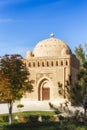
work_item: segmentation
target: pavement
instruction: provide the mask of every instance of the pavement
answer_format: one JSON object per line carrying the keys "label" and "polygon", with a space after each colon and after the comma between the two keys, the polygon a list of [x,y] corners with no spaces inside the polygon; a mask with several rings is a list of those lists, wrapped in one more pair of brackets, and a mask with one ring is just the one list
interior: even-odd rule
{"label": "pavement", "polygon": [[[17,107],[18,104],[23,104],[24,106],[25,107],[21,108],[21,111],[50,111],[54,110],[50,108],[49,104],[50,100],[49,102],[47,101],[30,101],[26,99],[27,100],[23,99],[20,101],[18,101],[13,104],[13,113],[16,112],[20,111],[19,110]],[[4,104],[0,104],[0,114],[8,113],[8,104],[6,103]],[[60,106],[60,104],[63,104],[64,105],[65,100],[63,99],[58,99],[60,100],[52,101],[50,102],[56,107]],[[73,111],[79,110],[83,112],[83,108],[81,107],[74,107],[69,104],[69,108],[72,112]],[[62,107],[64,107],[63,105]]]}
{"label": "pavement", "polygon": [[[17,102],[13,104],[13,112],[18,112],[19,110],[17,107],[18,104],[23,104],[24,106],[25,107],[21,108],[21,111],[46,111],[51,110],[48,102],[43,102],[33,101],[30,101],[26,102]],[[0,105],[0,114],[8,113],[8,105],[6,102],[5,104],[3,103],[1,104]]]}

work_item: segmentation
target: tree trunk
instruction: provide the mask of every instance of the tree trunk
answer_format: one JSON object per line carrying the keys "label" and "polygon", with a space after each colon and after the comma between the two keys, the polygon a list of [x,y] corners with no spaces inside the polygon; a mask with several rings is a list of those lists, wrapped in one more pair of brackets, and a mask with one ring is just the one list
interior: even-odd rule
{"label": "tree trunk", "polygon": [[9,125],[13,124],[12,123],[12,111],[13,103],[11,102],[8,103],[9,115]]}

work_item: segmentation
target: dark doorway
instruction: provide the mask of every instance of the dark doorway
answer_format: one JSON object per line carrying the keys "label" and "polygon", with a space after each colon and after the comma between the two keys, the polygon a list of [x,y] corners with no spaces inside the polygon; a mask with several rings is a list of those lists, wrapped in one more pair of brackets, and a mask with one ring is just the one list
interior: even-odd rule
{"label": "dark doorway", "polygon": [[44,88],[43,86],[42,91],[42,100],[50,100],[50,88]]}

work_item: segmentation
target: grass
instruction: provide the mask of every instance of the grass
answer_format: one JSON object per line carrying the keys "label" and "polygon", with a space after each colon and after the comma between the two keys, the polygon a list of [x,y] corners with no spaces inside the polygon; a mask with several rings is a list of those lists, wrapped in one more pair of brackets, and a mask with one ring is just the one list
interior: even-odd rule
{"label": "grass", "polygon": [[[14,120],[12,125],[10,126],[9,127],[8,122],[0,122],[0,130],[87,130],[87,122],[86,124],[82,123],[82,124],[78,122],[78,124],[76,121],[72,122],[69,121],[71,120],[66,120],[66,122],[62,120],[60,122],[48,121],[39,122],[34,120],[35,121],[27,122],[19,122]],[[27,111],[29,112],[25,112],[13,113],[13,116],[20,115],[24,117],[26,117],[33,116],[33,117],[38,115],[39,116],[54,116],[55,114],[55,112],[51,111]],[[2,116],[4,116],[4,119],[7,119],[7,114],[3,114],[3,115],[0,115],[0,119]],[[6,118],[5,117],[6,115]]]}
{"label": "grass", "polygon": [[0,130],[87,130],[87,127],[83,125],[78,125],[66,123],[67,124],[63,123],[64,124],[60,123],[53,122],[45,123],[36,122],[32,123],[21,123],[10,125],[12,126],[7,125],[3,126]]}
{"label": "grass", "polygon": [[29,115],[27,116],[31,115],[35,115],[44,116],[42,115],[46,116],[44,115],[48,116],[46,115],[51,116],[55,115],[55,112],[53,111],[27,111],[29,112],[24,112],[21,114],[25,115]]}

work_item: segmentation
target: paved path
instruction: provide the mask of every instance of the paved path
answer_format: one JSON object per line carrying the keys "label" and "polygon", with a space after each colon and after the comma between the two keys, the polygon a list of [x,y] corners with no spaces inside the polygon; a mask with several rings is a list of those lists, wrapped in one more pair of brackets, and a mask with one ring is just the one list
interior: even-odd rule
{"label": "paved path", "polygon": [[[36,111],[34,110],[44,111],[51,110],[49,105],[48,102],[41,102],[33,101],[31,102],[30,100],[30,102],[20,103],[23,104],[24,106],[21,110],[24,111]],[[8,104],[0,104],[0,114],[4,113],[8,113]],[[14,103],[13,106],[13,112],[15,112],[19,111],[19,109],[17,107],[18,104],[21,104],[19,103]]]}
{"label": "paved path", "polygon": [[[17,107],[18,104],[22,104],[25,106],[20,110],[25,111],[47,111],[52,110],[49,105],[49,102],[45,101],[41,102],[43,101],[31,101],[23,100],[25,101],[21,100],[23,101],[14,103],[13,108],[13,112],[18,112],[19,110]],[[8,113],[8,104],[0,104],[0,114],[7,113]],[[78,110],[83,111],[83,108],[81,107],[77,108],[79,107],[76,108],[71,106],[69,106],[69,109],[73,111],[77,110],[75,109],[80,109]],[[60,103],[60,99],[59,102],[57,101],[50,102],[56,106],[58,106]]]}

